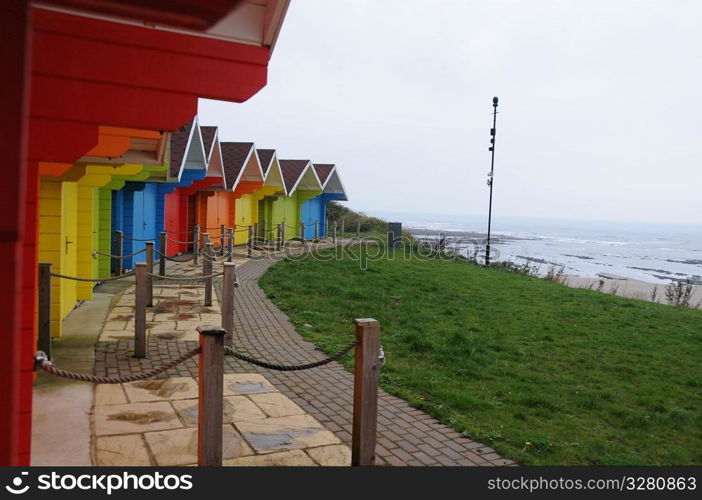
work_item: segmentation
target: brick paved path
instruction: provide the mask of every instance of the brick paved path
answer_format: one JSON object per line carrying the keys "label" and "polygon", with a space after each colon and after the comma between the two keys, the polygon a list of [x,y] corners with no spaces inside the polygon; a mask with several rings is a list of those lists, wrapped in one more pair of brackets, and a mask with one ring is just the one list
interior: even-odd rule
{"label": "brick paved path", "polygon": [[[465,438],[425,413],[411,407],[404,401],[381,390],[379,396],[377,463],[393,465],[513,465],[513,461],[502,458],[493,449]],[[325,356],[296,332],[292,323],[266,296],[258,285],[258,279],[275,260],[270,258],[250,261],[238,268],[237,273],[240,284],[235,296],[235,326],[238,337],[236,344],[239,349],[261,359],[288,364],[304,363],[320,359]],[[340,437],[347,444],[351,444],[353,376],[337,362],[315,369],[299,372],[277,372],[242,363],[230,357],[225,357],[225,373],[261,373],[292,400]],[[195,347],[195,342],[152,340],[149,346],[150,360],[137,360],[131,357],[133,342],[99,342],[96,346],[96,373],[125,374],[160,365]],[[197,376],[196,360],[190,360],[167,372],[164,376]],[[354,328],[349,324],[350,339]]]}

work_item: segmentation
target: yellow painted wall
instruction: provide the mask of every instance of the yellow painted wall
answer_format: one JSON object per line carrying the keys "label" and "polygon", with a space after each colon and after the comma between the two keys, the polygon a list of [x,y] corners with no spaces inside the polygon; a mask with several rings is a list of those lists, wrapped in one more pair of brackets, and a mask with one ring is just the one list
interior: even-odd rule
{"label": "yellow painted wall", "polygon": [[[95,195],[96,189],[92,186],[79,184],[77,190],[78,194],[77,203],[77,275],[83,277],[93,277],[97,276],[93,265],[96,261],[93,257],[92,252],[94,248],[94,221],[93,212],[95,204]],[[77,282],[77,298],[80,300],[88,300],[92,299],[92,291],[94,283],[88,282]]]}
{"label": "yellow painted wall", "polygon": [[246,194],[241,197],[236,199],[235,206],[235,219],[236,229],[234,241],[235,244],[245,244],[248,239],[248,230],[244,231],[250,225],[254,225],[258,220],[258,202],[256,199],[255,194]]}
{"label": "yellow painted wall", "polygon": [[[52,266],[52,272],[75,276],[77,271],[77,221],[78,191],[76,182],[63,182],[55,180],[41,179],[40,184],[39,211],[40,227],[39,254],[40,262],[50,262]],[[52,278],[52,303],[51,308],[52,336],[57,337],[61,336],[61,320],[74,308],[77,298],[76,281],[57,278]]]}

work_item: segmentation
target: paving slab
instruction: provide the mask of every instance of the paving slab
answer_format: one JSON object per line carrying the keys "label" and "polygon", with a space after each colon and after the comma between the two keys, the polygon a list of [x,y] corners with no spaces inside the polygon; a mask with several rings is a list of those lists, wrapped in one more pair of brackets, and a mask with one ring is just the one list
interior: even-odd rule
{"label": "paving slab", "polygon": [[264,376],[257,374],[224,374],[224,395],[239,395],[277,392],[277,390]]}
{"label": "paving slab", "polygon": [[171,405],[165,401],[160,402],[132,403],[119,405],[99,406],[94,407],[94,420],[95,436],[122,434],[133,434],[159,430],[173,429],[181,426],[180,420]]}
{"label": "paving slab", "polygon": [[351,466],[351,451],[348,446],[340,445],[331,445],[314,448],[306,449],[307,454],[320,465],[325,466]]}
{"label": "paving slab", "polygon": [[270,418],[263,420],[237,422],[235,426],[256,451],[261,454],[333,444],[340,444],[339,439],[329,431],[323,428],[319,422],[309,415],[295,415],[284,417]]}
{"label": "paving slab", "polygon": [[[150,449],[158,466],[174,466],[196,464],[198,459],[198,435],[197,428],[181,428],[181,429],[153,432],[149,432],[144,435],[146,442]],[[254,454],[252,450],[243,440],[238,432],[230,425],[224,425],[223,430],[223,459],[232,459]]]}
{"label": "paving slab", "polygon": [[124,391],[126,392],[129,402],[133,403],[155,401],[173,400],[194,398],[198,398],[198,386],[196,381],[190,377],[173,377],[175,378],[157,379],[150,379],[123,384]]}
{"label": "paving slab", "polygon": [[[254,403],[244,396],[230,396],[223,399],[223,422],[228,423],[233,423],[239,421],[264,419],[266,416]],[[194,399],[187,400],[175,401],[172,403],[179,416],[186,426],[197,426],[198,422],[198,400]]]}
{"label": "paving slab", "polygon": [[266,393],[250,394],[249,397],[257,406],[263,410],[268,417],[280,417],[305,414],[305,412],[285,395],[275,392],[277,393]]}
{"label": "paving slab", "polygon": [[122,466],[127,463],[131,466],[150,466],[151,462],[143,436],[139,434],[131,434],[127,435],[105,436],[96,438],[96,465],[101,466]]}

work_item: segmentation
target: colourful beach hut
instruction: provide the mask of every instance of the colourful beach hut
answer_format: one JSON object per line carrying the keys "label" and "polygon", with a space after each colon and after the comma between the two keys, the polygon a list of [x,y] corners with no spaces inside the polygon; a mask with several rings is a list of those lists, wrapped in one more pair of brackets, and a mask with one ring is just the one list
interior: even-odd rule
{"label": "colourful beach hut", "polygon": [[266,221],[266,227],[273,227],[280,223],[285,225],[285,238],[300,237],[300,225],[302,213],[301,207],[304,202],[321,194],[322,190],[321,183],[309,160],[294,160],[280,159],[279,163],[286,194],[285,196],[266,196],[259,201],[259,210],[263,215],[262,220]]}
{"label": "colourful beach hut", "polygon": [[[279,161],[275,150],[271,149],[256,149],[264,176],[264,186],[260,188],[252,193],[253,202],[256,204],[257,220],[259,227],[259,238],[267,240],[274,240],[276,237],[276,227],[272,225],[271,211],[266,209],[272,201],[287,194]],[[237,244],[246,242],[247,234],[238,233],[236,240]],[[260,203],[268,197],[269,202],[265,203]]]}
{"label": "colourful beach hut", "polygon": [[[171,132],[176,131],[196,114],[199,97],[244,102],[266,85],[268,61],[288,5],[288,0],[268,0],[264,2],[169,2],[142,0],[71,2],[64,0],[47,0],[38,5],[21,0],[3,3],[0,24],[6,41],[1,52],[3,75],[0,101],[3,112],[0,149],[7,177],[0,190],[4,213],[0,243],[0,272],[7,283],[0,311],[6,321],[1,333],[0,375],[6,386],[0,397],[0,465],[28,465],[30,461],[33,359],[36,343],[37,264],[39,257],[39,176],[48,177],[57,165],[72,165],[99,144],[100,126]],[[72,200],[78,186],[53,186],[53,193],[46,192],[46,199],[60,195]],[[60,253],[61,235],[54,242]]]}
{"label": "colourful beach hut", "polygon": [[[167,135],[156,132],[109,128],[101,128],[99,141],[106,143],[92,150],[73,165],[65,165],[63,169],[56,165],[51,166],[42,163],[38,203],[39,211],[39,255],[41,262],[51,263],[53,272],[73,276],[92,278],[99,276],[99,263],[93,252],[99,248],[100,238],[100,208],[99,189],[121,176],[138,174],[145,167],[141,165],[123,164],[118,162],[137,160],[143,161],[149,156],[146,151],[162,153]],[[54,278],[52,282],[52,336],[61,337],[62,321],[75,306],[78,300],[88,300],[92,298],[93,283]],[[112,141],[115,137],[124,138],[126,142]],[[100,155],[108,152],[107,158]],[[111,148],[111,143],[119,143]]]}
{"label": "colourful beach hut", "polygon": [[[166,230],[180,233],[180,237],[187,236],[179,241],[192,241],[193,231],[196,224],[200,226],[201,233],[208,232],[213,239],[219,236],[219,227],[215,228],[217,232],[209,231],[207,217],[208,198],[214,195],[215,191],[224,188],[224,175],[221,158],[221,152],[218,139],[218,128],[213,126],[199,126],[202,141],[205,161],[203,173],[196,179],[191,179],[188,184],[177,188],[174,192],[166,196],[167,218]],[[169,246],[169,254],[184,252],[193,248],[193,244],[186,243]]]}
{"label": "colourful beach hut", "polygon": [[[205,177],[207,169],[207,158],[197,116],[175,133],[171,134],[169,151],[170,161],[165,163],[162,168],[150,170],[148,177],[142,182],[128,181],[124,188],[116,192],[113,201],[112,221],[114,229],[122,230],[124,234],[123,245],[123,254],[128,255],[141,250],[145,247],[146,241],[154,241],[156,250],[160,250],[160,234],[166,227],[166,197],[178,188],[188,187],[194,182]],[[123,259],[122,264],[125,269],[133,268],[134,263],[145,261],[145,253]],[[177,241],[188,241],[190,236],[183,231],[178,231],[171,234],[170,239]],[[169,246],[166,251],[171,254],[178,253],[179,243],[175,243],[173,247]],[[176,209],[175,217],[179,216]]]}
{"label": "colourful beach hut", "polygon": [[322,237],[326,236],[326,227],[327,223],[326,208],[328,203],[335,200],[342,201],[347,201],[346,192],[335,165],[331,164],[313,164],[313,167],[322,185],[322,192],[321,194],[303,202],[301,209],[301,219],[305,224],[305,238],[310,239],[314,238],[315,234],[314,224],[318,223],[318,236]]}
{"label": "colourful beach hut", "polygon": [[226,183],[226,194],[221,193],[219,197],[224,196],[229,200],[225,207],[225,211],[219,210],[229,216],[229,225],[236,229],[235,244],[245,243],[248,236],[246,229],[258,220],[258,205],[252,193],[264,186],[264,176],[260,161],[254,143],[250,142],[222,142],[221,147]]}

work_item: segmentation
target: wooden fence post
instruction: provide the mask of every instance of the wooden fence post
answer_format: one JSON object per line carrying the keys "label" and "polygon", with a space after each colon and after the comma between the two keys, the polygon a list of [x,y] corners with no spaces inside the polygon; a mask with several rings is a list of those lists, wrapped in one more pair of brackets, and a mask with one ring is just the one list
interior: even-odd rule
{"label": "wooden fence post", "polygon": [[123,232],[120,230],[115,230],[115,255],[119,256],[114,260],[116,261],[115,268],[117,277],[122,275],[122,267],[123,259],[122,261],[123,251]]}
{"label": "wooden fence post", "polygon": [[147,275],[153,273],[154,259],[154,242],[146,242],[146,260],[147,274],[146,278],[147,284],[146,307],[153,307],[153,280],[152,276]]}
{"label": "wooden fence post", "polygon": [[276,245],[276,251],[280,251],[282,244],[282,237],[283,239],[282,230],[282,225],[280,222],[277,226]]}
{"label": "wooden fence post", "polygon": [[247,257],[250,258],[252,257],[253,239],[253,229],[251,225],[249,225],[248,228],[247,252]]}
{"label": "wooden fence post", "polygon": [[305,240],[305,223],[302,221],[300,221],[300,238],[303,240]]}
{"label": "wooden fence post", "polygon": [[281,224],[281,247],[284,246],[286,239],[286,224],[284,220]]}
{"label": "wooden fence post", "polygon": [[199,251],[200,229],[199,225],[197,223],[194,227],[193,238],[194,243],[193,244],[193,256],[194,254],[193,262],[193,266],[197,267],[198,265]]}
{"label": "wooden fence post", "polygon": [[38,288],[38,341],[37,348],[42,351],[47,355],[48,359],[52,359],[51,322],[51,263],[39,263]]}
{"label": "wooden fence post", "polygon": [[226,227],[223,223],[220,226],[220,256],[223,256],[225,253],[225,233]]}
{"label": "wooden fence post", "polygon": [[235,237],[235,229],[234,227],[230,227],[229,229],[228,227],[228,241],[227,250],[229,254],[227,261],[232,263],[233,259],[233,248]]}
{"label": "wooden fence post", "polygon": [[135,308],[135,338],[134,357],[143,359],[146,355],[146,314],[147,292],[147,262],[138,262],[135,266],[136,273]]}
{"label": "wooden fence post", "polygon": [[318,240],[319,238],[319,221],[316,220],[314,223],[314,240]]}
{"label": "wooden fence post", "polygon": [[233,317],[234,311],[234,291],[236,279],[236,265],[232,262],[224,262],[223,267],[222,299],[221,310],[221,326],[226,332],[225,341],[227,345],[232,345],[234,329],[234,321]]}
{"label": "wooden fence post", "polygon": [[199,394],[198,405],[198,466],[221,466],[223,455],[223,363],[225,330],[219,327],[211,326],[198,326],[197,330],[199,334],[199,369],[198,390]]}
{"label": "wooden fence post", "polygon": [[[203,254],[203,275],[208,276],[212,274],[213,267],[210,259],[214,258],[214,252],[211,242],[207,242],[206,245],[205,251]],[[204,280],[205,288],[205,292],[204,305],[208,307],[212,306],[212,277]]]}
{"label": "wooden fence post", "polygon": [[255,245],[258,246],[259,244],[259,227],[258,222],[256,222],[253,224],[254,236]]}
{"label": "wooden fence post", "polygon": [[379,323],[373,319],[355,319],[357,344],[355,350],[354,390],[353,403],[352,445],[352,466],[374,465],[377,429],[378,384],[380,367],[379,352],[379,343],[380,332]]}
{"label": "wooden fence post", "polygon": [[161,254],[159,256],[159,270],[158,274],[161,276],[165,276],[165,270],[167,250],[167,232],[160,232],[160,250]]}

